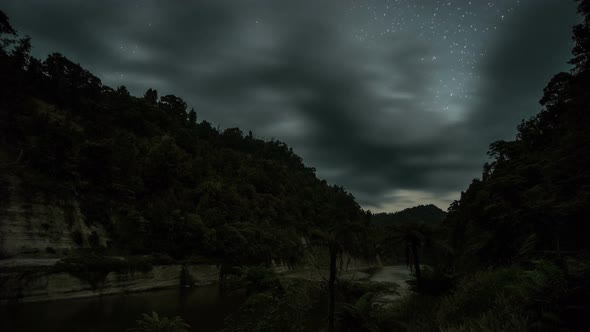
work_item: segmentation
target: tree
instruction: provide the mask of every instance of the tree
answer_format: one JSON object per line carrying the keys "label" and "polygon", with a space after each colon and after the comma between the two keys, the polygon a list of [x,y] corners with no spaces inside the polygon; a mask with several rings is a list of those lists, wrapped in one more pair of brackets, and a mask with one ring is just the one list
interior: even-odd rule
{"label": "tree", "polygon": [[422,277],[420,259],[422,248],[427,244],[431,244],[433,241],[434,228],[424,223],[405,223],[403,224],[395,225],[390,236],[392,241],[395,243],[401,243],[405,246],[406,256],[406,263],[408,267],[414,271],[416,278],[416,285],[419,292],[422,286]]}
{"label": "tree", "polygon": [[144,99],[150,104],[156,105],[158,101],[158,94],[157,90],[151,88],[147,90],[144,95]]}
{"label": "tree", "polygon": [[336,287],[338,270],[338,258],[341,258],[344,253],[355,254],[362,252],[361,247],[368,241],[364,241],[363,236],[366,235],[365,230],[365,215],[355,201],[353,196],[345,191],[344,188],[337,186],[329,186],[319,190],[321,190],[322,207],[318,214],[317,228],[311,233],[311,244],[327,249],[329,260],[328,293],[328,331],[332,332],[335,328]]}
{"label": "tree", "polygon": [[0,34],[5,34],[16,35],[16,32],[12,26],[10,25],[8,16],[2,11],[0,11]]}
{"label": "tree", "polygon": [[[15,30],[11,25],[8,16],[4,12],[0,10],[0,55],[4,56],[8,55],[8,48],[16,42],[14,38],[18,35]],[[4,36],[5,35],[11,36],[12,38]]]}
{"label": "tree", "polygon": [[[574,27],[574,39],[576,44],[573,50],[574,58],[569,62],[575,66],[569,73],[558,73],[547,85],[540,103],[542,108],[539,113],[518,126],[516,139],[512,141],[500,141],[492,143],[488,154],[493,160],[484,166],[482,178],[473,182],[459,200],[451,206],[446,222],[457,253],[458,263],[464,267],[485,266],[493,264],[512,264],[522,259],[522,248],[526,246],[528,255],[540,255],[552,252],[560,258],[564,252],[578,252],[589,248],[586,236],[590,231],[590,226],[586,221],[590,209],[586,203],[590,196],[590,137],[588,131],[590,99],[587,88],[590,84],[590,0],[579,0],[578,12],[584,16],[584,22]],[[531,243],[530,238],[538,239]]]}
{"label": "tree", "polygon": [[[42,61],[29,56],[24,67],[15,61],[18,39],[4,14],[0,19],[1,37],[10,44],[0,56],[0,81],[0,140],[3,144],[0,166],[9,163],[5,175],[19,179],[29,196],[78,203],[87,224],[104,228],[116,254],[164,254],[175,258],[202,257],[224,266],[223,271],[250,265],[269,265],[273,262],[288,262],[289,267],[296,265],[304,254],[301,237],[310,237],[312,228],[323,234],[321,241],[331,254],[330,290],[334,300],[337,277],[337,259],[360,250],[364,215],[352,196],[339,187],[332,187],[317,178],[313,168],[305,167],[302,159],[283,141],[258,139],[251,131],[246,136],[239,127],[220,131],[204,120],[198,123],[196,111],[186,112],[187,104],[179,97],[168,95],[158,98],[157,90],[149,89],[143,96],[133,97],[127,89],[104,86],[96,76],[59,53],[52,53]],[[18,53],[27,53],[25,42]]]}
{"label": "tree", "polygon": [[123,86],[119,86],[116,91],[117,91],[117,93],[123,96],[130,96],[130,94],[126,86],[122,85]]}
{"label": "tree", "polygon": [[194,108],[189,111],[188,116],[189,126],[193,128],[196,128],[197,122],[197,114]]}
{"label": "tree", "polygon": [[182,99],[176,96],[172,95],[161,96],[159,106],[166,112],[170,114],[174,117],[182,121],[182,122],[186,121],[187,117],[186,110],[187,106],[186,102]]}

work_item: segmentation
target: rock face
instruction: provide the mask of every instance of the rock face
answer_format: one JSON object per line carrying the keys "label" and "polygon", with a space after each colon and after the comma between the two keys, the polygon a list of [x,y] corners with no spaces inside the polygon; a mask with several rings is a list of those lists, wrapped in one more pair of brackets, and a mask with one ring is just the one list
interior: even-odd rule
{"label": "rock face", "polygon": [[[28,256],[42,257],[55,255],[62,256],[76,249],[88,247],[92,245],[106,245],[108,240],[105,230],[98,226],[88,226],[84,221],[84,217],[80,211],[77,202],[73,201],[51,202],[38,195],[31,197],[26,196],[19,181],[14,178],[8,179],[4,178],[0,180],[0,185],[4,187],[0,199],[0,258]],[[89,239],[93,239],[95,243],[90,243]]]}
{"label": "rock face", "polygon": [[[169,287],[180,287],[183,265],[160,265],[147,272],[121,273],[112,272],[107,275],[103,283],[95,288],[88,283],[67,273],[47,273],[47,269],[39,268],[33,270],[29,269],[24,272],[17,270],[0,272],[0,303],[15,301],[30,302],[88,297],[127,292],[134,292]],[[186,269],[195,285],[207,285],[216,282],[219,276],[219,268],[214,265],[188,265]]]}
{"label": "rock face", "polygon": [[25,190],[19,178],[0,175],[0,303],[15,301],[30,302],[95,296],[125,292],[131,292],[168,287],[177,287],[189,280],[191,285],[204,285],[218,281],[219,271],[215,265],[158,265],[146,272],[134,272],[124,273],[110,272],[99,285],[93,285],[70,274],[62,272],[53,272],[52,266],[60,259],[81,249],[108,245],[109,238],[104,229],[97,225],[87,225],[75,199],[58,201],[48,199],[39,194],[31,195],[36,190]]}

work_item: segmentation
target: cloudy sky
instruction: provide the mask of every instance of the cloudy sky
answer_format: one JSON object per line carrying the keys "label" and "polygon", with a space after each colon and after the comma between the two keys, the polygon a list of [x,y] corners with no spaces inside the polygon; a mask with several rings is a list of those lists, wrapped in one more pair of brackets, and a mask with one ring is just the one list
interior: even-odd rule
{"label": "cloudy sky", "polygon": [[544,84],[557,72],[566,70],[571,48],[571,26],[578,21],[573,0],[168,0],[85,1],[63,0],[0,0],[0,8],[8,14],[14,27],[33,38],[34,55],[41,57],[56,51],[87,68],[110,86],[125,85],[133,94],[141,95],[149,88],[181,97],[197,110],[199,117],[223,128],[239,127],[244,131],[252,130],[257,137],[280,139],[288,143],[320,177],[347,188],[365,208],[375,211],[394,211],[419,204],[433,203],[444,209],[480,174],[489,143],[499,139],[513,139],[518,122],[536,113]]}

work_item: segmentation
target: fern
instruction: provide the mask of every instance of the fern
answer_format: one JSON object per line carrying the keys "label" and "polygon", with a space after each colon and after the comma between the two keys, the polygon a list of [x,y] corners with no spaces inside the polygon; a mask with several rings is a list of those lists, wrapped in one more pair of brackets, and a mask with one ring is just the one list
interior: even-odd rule
{"label": "fern", "polygon": [[142,314],[141,319],[136,321],[137,327],[129,330],[129,331],[134,332],[187,332],[190,327],[182,318],[178,316],[171,318],[165,317],[161,317],[156,311],[152,311],[151,315],[145,314],[147,313]]}

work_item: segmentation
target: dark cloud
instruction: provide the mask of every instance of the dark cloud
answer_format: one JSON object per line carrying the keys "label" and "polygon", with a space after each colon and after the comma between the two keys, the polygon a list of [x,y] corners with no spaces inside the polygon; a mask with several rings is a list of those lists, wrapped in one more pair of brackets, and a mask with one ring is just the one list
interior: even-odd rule
{"label": "dark cloud", "polygon": [[512,136],[519,120],[535,113],[543,84],[568,60],[570,27],[575,21],[573,3],[564,4],[562,0],[528,1],[529,5],[521,7],[495,32],[484,61],[473,66],[479,85],[471,87],[473,99],[459,100],[451,94],[450,102],[460,106],[457,111],[443,111],[432,106],[433,92],[440,83],[435,78],[446,75],[448,62],[435,61],[441,51],[439,43],[417,38],[412,30],[361,41],[356,37],[365,17],[351,13],[348,1],[231,1],[227,0],[181,1],[61,1],[7,0],[3,6],[19,30],[32,36],[36,55],[58,51],[87,67],[110,85],[125,85],[134,93],[141,94],[149,87],[181,96],[197,109],[200,117],[223,127],[238,126],[264,137],[284,140],[324,177],[349,189],[365,207],[380,209],[395,209],[432,201],[445,207],[479,173],[489,141]]}
{"label": "dark cloud", "polygon": [[576,19],[576,5],[574,1],[541,1],[531,2],[519,11],[519,15],[507,21],[498,32],[496,39],[489,55],[489,61],[485,62],[480,70],[483,77],[478,103],[466,121],[468,126],[475,129],[484,140],[510,139],[514,137],[515,125],[521,121],[535,114],[539,109],[537,101],[541,99],[545,85],[558,71],[567,71],[570,67],[566,64],[570,57],[569,51],[574,45],[572,38],[572,26]]}

